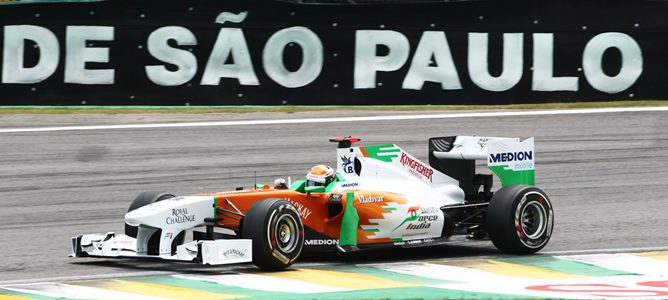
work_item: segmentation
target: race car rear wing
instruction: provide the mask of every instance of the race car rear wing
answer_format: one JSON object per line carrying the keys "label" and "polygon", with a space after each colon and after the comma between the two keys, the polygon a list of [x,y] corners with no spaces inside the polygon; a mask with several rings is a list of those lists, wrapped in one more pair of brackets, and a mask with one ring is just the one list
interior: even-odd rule
{"label": "race car rear wing", "polygon": [[458,180],[461,187],[467,195],[473,190],[476,173],[475,168],[475,160],[486,160],[488,168],[498,176],[503,186],[518,184],[534,185],[534,162],[535,158],[534,151],[534,137],[529,138],[522,141],[518,138],[496,137],[456,136],[438,137],[429,139],[429,164],[434,168]]}

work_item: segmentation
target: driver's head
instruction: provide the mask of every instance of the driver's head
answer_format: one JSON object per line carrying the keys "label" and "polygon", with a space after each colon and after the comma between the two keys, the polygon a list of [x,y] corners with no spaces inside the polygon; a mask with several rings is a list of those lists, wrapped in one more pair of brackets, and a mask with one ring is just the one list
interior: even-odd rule
{"label": "driver's head", "polygon": [[307,182],[306,186],[326,186],[333,181],[334,181],[335,175],[334,169],[328,166],[324,165],[316,165],[310,169],[306,176]]}

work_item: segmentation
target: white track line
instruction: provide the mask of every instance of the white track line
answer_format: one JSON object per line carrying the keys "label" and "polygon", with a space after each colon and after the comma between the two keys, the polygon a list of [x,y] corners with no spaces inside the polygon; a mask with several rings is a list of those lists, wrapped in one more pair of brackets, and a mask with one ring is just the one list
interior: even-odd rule
{"label": "white track line", "polygon": [[544,255],[554,255],[552,256],[561,255],[566,255],[589,254],[595,254],[618,253],[624,253],[643,252],[660,251],[664,251],[668,250],[668,246],[660,246],[656,247],[648,247],[626,248],[615,248],[599,249],[577,250],[550,251],[542,251],[537,254]]}
{"label": "white track line", "polygon": [[617,253],[615,254],[597,254],[575,255],[555,256],[558,258],[565,259],[598,266],[603,268],[645,275],[660,276],[665,276],[668,272],[668,262],[658,260],[646,257],[642,257],[624,253]]}
{"label": "white track line", "polygon": [[492,117],[529,116],[552,115],[588,114],[611,113],[636,112],[657,112],[668,111],[668,107],[629,107],[627,108],[608,108],[586,109],[552,110],[518,111],[504,111],[460,113],[402,115],[355,117],[317,118],[289,119],[250,120],[236,121],[196,122],[168,123],[131,124],[113,125],[70,126],[52,127],[16,128],[0,129],[0,133],[41,132],[64,131],[99,130],[132,129],[163,128],[192,127],[232,126],[255,125],[294,124],[351,122],[374,121],[411,120],[434,119],[467,118]]}
{"label": "white track line", "polygon": [[229,274],[208,276],[204,275],[171,275],[177,278],[192,280],[211,282],[224,285],[245,288],[253,287],[251,289],[258,290],[289,293],[317,293],[334,292],[349,291],[353,289],[330,286],[299,280],[255,274],[243,273],[245,274]]}
{"label": "white track line", "polygon": [[118,278],[136,276],[143,276],[166,275],[176,274],[179,272],[173,271],[144,271],[140,272],[126,272],[110,273],[91,275],[85,275],[61,276],[42,278],[23,279],[13,280],[0,281],[0,289],[7,285],[30,285],[39,283],[50,282],[75,281],[76,280],[92,280],[99,279]]}
{"label": "white track line", "polygon": [[41,284],[25,285],[18,287],[9,286],[2,289],[23,293],[34,294],[47,297],[71,299],[80,299],[111,300],[125,299],[128,300],[168,300],[169,298],[158,297],[142,295],[132,293],[115,291],[105,289],[56,283],[49,283],[45,284]]}
{"label": "white track line", "polygon": [[497,274],[490,272],[464,267],[459,267],[429,263],[402,262],[400,263],[393,263],[371,264],[370,266],[397,273],[415,276],[426,277],[440,280],[458,282],[473,282],[477,281],[486,282],[509,282],[517,280],[512,277]]}

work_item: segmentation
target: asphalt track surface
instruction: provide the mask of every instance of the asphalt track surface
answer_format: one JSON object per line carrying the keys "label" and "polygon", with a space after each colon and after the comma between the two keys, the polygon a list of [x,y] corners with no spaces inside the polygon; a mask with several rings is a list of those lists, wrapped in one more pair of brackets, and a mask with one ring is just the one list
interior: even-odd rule
{"label": "asphalt track surface", "polygon": [[[556,216],[553,236],[544,253],[596,249],[667,247],[668,232],[668,111],[587,114],[348,122],[169,128],[0,133],[0,283],[40,280],[154,272],[185,272],[216,273],[232,268],[252,268],[252,266],[208,267],[174,263],[170,264],[121,260],[72,259],[67,257],[70,237],[83,233],[123,232],[123,216],[131,200],[143,190],[160,190],[181,194],[227,190],[239,186],[250,186],[255,182],[269,182],[278,177],[302,178],[311,165],[322,163],[335,164],[335,145],[327,142],[327,137],[346,134],[361,137],[364,144],[393,142],[419,158],[426,160],[428,137],[454,135],[472,135],[536,137],[537,183],[552,199]],[[148,123],[389,115],[402,114],[395,112],[345,112],[332,112],[185,115],[65,116],[24,115],[0,116],[0,128]],[[429,248],[305,258],[303,264],[399,261],[417,261],[442,257],[495,256],[501,254],[488,242],[463,243]]]}

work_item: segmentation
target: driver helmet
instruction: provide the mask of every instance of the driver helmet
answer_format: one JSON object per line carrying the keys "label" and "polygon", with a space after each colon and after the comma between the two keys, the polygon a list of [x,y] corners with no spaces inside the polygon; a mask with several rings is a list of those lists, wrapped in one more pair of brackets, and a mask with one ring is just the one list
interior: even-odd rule
{"label": "driver helmet", "polygon": [[334,180],[335,176],[335,171],[330,167],[326,165],[317,165],[312,167],[308,173],[306,177],[307,181],[307,187],[312,186],[326,186]]}
{"label": "driver helmet", "polygon": [[274,189],[288,189],[288,187],[284,178],[278,178],[274,180]]}

